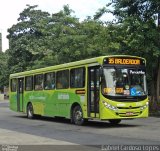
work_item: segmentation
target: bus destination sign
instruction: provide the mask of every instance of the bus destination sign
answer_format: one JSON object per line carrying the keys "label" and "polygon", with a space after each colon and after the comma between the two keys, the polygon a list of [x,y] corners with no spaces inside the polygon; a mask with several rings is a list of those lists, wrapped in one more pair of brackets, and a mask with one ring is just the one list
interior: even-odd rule
{"label": "bus destination sign", "polygon": [[110,58],[105,58],[104,60],[104,64],[117,65],[145,65],[145,61],[143,59],[135,58],[128,58],[124,57],[126,58],[122,57],[124,58],[118,57],[114,57],[116,58],[112,57]]}

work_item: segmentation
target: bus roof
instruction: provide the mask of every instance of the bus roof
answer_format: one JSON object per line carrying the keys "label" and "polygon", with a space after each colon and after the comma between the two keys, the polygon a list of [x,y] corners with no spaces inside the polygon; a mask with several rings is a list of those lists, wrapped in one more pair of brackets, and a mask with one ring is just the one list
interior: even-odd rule
{"label": "bus roof", "polygon": [[102,64],[104,58],[113,57],[125,57],[138,58],[142,58],[137,56],[123,55],[109,55],[107,56],[103,56],[87,59],[73,62],[61,64],[47,67],[31,70],[17,73],[15,73],[10,75],[10,78],[14,78],[16,77],[18,78],[23,77],[29,75],[27,76],[34,74],[42,73],[47,71],[48,72],[55,70],[59,70],[72,67],[80,66],[90,64],[96,64],[94,63]]}

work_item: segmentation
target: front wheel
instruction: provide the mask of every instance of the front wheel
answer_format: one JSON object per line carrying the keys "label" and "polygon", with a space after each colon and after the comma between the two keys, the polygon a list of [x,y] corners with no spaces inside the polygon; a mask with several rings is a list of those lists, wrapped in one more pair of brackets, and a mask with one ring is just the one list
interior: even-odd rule
{"label": "front wheel", "polygon": [[74,124],[79,125],[83,125],[84,123],[83,113],[81,108],[78,104],[78,106],[75,106],[72,113],[72,120]]}
{"label": "front wheel", "polygon": [[29,103],[27,107],[27,116],[29,119],[33,119],[34,117],[34,111],[33,107],[31,103]]}
{"label": "front wheel", "polygon": [[116,125],[120,123],[122,121],[119,119],[110,119],[109,122],[114,125]]}

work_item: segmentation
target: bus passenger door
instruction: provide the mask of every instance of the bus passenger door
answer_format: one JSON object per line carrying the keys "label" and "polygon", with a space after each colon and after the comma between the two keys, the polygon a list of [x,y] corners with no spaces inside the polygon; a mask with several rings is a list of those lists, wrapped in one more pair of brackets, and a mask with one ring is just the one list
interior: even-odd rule
{"label": "bus passenger door", "polygon": [[88,70],[88,116],[91,117],[99,117],[99,114],[96,113],[99,113],[99,90],[100,92],[99,88],[100,89],[99,85],[100,81],[99,70],[99,66],[95,66],[93,67],[89,67]]}
{"label": "bus passenger door", "polygon": [[23,100],[24,86],[24,78],[20,78],[18,79],[18,83],[17,96],[17,111],[18,111],[22,112],[23,110]]}

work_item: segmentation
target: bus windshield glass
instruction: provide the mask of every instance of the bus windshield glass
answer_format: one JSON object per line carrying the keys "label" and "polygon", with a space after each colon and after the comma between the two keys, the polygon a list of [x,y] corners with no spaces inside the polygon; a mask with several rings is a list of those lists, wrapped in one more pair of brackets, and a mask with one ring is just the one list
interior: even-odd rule
{"label": "bus windshield glass", "polygon": [[142,96],[147,95],[146,80],[146,74],[145,69],[141,68],[126,68],[128,67],[121,68],[117,66],[115,67],[105,67],[103,68],[102,87],[102,92],[104,95],[117,96]]}

